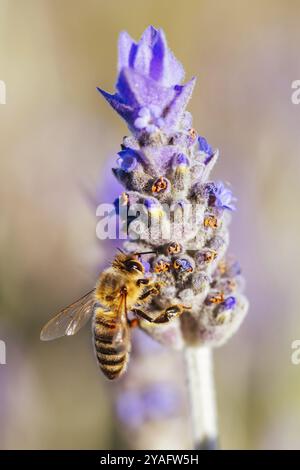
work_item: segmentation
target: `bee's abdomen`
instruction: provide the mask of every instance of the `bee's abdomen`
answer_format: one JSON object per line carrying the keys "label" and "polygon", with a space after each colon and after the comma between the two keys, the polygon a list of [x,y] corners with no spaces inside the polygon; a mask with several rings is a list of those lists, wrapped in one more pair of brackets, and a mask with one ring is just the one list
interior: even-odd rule
{"label": "bee's abdomen", "polygon": [[[127,328],[125,331],[123,326],[118,323],[115,318],[105,318],[101,312],[96,312],[95,316],[93,329],[95,349],[97,358],[100,368],[108,379],[112,380],[117,378],[125,371],[129,356],[129,342],[127,337],[126,339]],[[116,341],[116,336],[122,335],[121,340]]]}

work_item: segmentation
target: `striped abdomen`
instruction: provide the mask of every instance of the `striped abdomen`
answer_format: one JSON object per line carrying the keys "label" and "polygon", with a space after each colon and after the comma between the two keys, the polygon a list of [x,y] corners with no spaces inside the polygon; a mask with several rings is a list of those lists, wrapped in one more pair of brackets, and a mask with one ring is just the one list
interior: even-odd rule
{"label": "striped abdomen", "polygon": [[100,368],[107,378],[111,380],[119,377],[125,370],[128,362],[130,350],[130,344],[129,329],[126,322],[122,321],[104,312],[102,308],[96,308],[94,318],[93,330],[95,349],[97,358]]}

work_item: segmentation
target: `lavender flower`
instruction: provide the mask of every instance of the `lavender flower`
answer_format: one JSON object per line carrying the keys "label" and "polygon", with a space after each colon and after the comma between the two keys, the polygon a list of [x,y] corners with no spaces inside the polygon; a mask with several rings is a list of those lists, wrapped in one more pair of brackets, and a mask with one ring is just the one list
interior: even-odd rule
{"label": "lavender flower", "polygon": [[118,155],[118,167],[112,170],[125,189],[127,208],[133,214],[135,207],[142,205],[146,221],[133,217],[127,222],[129,239],[123,245],[128,252],[155,251],[142,259],[147,265],[151,279],[164,284],[161,293],[143,305],[143,309],[151,318],[155,318],[169,306],[181,305],[185,312],[165,325],[156,325],[142,320],[142,328],[161,343],[179,349],[187,345],[204,344],[210,346],[219,346],[233,334],[241,323],[247,311],[248,302],[241,292],[242,284],[240,272],[231,268],[226,256],[229,239],[230,212],[234,210],[232,191],[221,182],[208,181],[219,154],[192,127],[192,116],[185,110],[195,84],[195,78],[183,85],[184,69],[169,49],[163,32],[150,26],[143,34],[139,42],[134,42],[126,32],[120,33],[118,75],[114,95],[98,89],[108,102],[125,120],[132,134],[124,138],[121,151]]}
{"label": "lavender flower", "polygon": [[202,136],[199,136],[198,139],[198,143],[199,149],[200,151],[205,153],[208,157],[211,157],[213,154],[214,153],[212,148],[208,143],[206,139]]}
{"label": "lavender flower", "polygon": [[119,166],[123,171],[127,172],[131,172],[136,168],[137,164],[138,155],[133,150],[129,148],[130,149],[125,149],[119,152],[118,153],[119,158],[118,156],[117,162]]}
{"label": "lavender flower", "polygon": [[126,121],[130,129],[136,134],[143,132],[152,133],[159,129],[167,130],[179,121],[192,92],[194,79],[185,85],[179,85],[184,77],[184,71],[182,66],[177,60],[169,49],[163,32],[150,26],[145,31],[140,41],[136,44],[126,32],[121,33],[119,41],[119,47],[118,76],[116,84],[116,93],[112,95],[99,88],[98,89],[109,103]]}
{"label": "lavender flower", "polygon": [[161,110],[159,106],[155,105],[149,105],[149,107],[144,107],[139,110],[138,116],[134,122],[134,126],[137,130],[141,130],[145,129],[145,131],[151,134],[156,131],[159,127],[163,125],[164,121],[161,115]]}
{"label": "lavender flower", "polygon": [[220,209],[236,210],[233,204],[234,199],[232,193],[230,189],[226,188],[222,182],[218,182],[216,183],[212,182],[205,185],[204,188],[204,193],[208,200],[208,205],[211,207],[215,207]]}

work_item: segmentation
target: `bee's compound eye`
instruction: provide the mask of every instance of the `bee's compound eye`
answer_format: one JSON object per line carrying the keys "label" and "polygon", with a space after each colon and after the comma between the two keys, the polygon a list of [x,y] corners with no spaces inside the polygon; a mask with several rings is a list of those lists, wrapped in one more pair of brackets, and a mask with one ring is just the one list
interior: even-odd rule
{"label": "bee's compound eye", "polygon": [[140,262],[133,260],[127,260],[125,263],[125,267],[128,272],[134,272],[138,271],[142,273],[144,272],[144,270],[143,266]]}

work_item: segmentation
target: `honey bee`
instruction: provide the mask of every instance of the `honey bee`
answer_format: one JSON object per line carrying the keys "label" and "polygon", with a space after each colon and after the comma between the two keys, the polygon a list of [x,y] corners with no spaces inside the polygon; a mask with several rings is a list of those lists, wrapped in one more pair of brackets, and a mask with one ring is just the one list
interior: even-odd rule
{"label": "honey bee", "polygon": [[[100,369],[108,379],[112,380],[118,378],[125,372],[129,359],[131,347],[131,328],[139,325],[140,318],[156,324],[165,323],[181,315],[183,311],[190,308],[182,305],[172,305],[164,310],[160,311],[153,317],[149,315],[140,309],[143,303],[149,301],[154,296],[160,294],[161,282],[151,282],[149,278],[145,278],[145,269],[138,256],[148,253],[125,254],[120,249],[120,254],[117,254],[110,267],[100,275],[95,288],[75,302],[63,309],[45,325],[41,332],[40,338],[44,341],[52,340],[60,337],[73,335],[79,331],[88,321],[92,317],[93,338],[96,356]],[[128,318],[129,311],[135,315],[133,319]]]}

